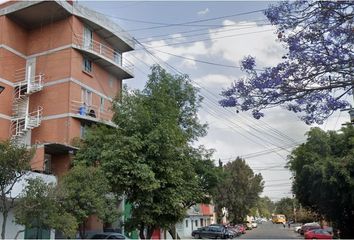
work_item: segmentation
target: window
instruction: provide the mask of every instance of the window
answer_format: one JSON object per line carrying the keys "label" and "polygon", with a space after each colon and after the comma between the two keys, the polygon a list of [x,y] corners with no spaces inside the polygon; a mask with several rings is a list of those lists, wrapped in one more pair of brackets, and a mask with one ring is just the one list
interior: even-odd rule
{"label": "window", "polygon": [[203,226],[203,219],[201,217],[200,222],[200,226]]}
{"label": "window", "polygon": [[198,220],[195,220],[195,226],[198,227]]}
{"label": "window", "polygon": [[185,222],[186,228],[188,228],[188,218]]}
{"label": "window", "polygon": [[91,106],[92,104],[92,92],[84,88],[82,88],[81,93],[81,100],[83,104],[83,105],[87,106]]}
{"label": "window", "polygon": [[83,62],[83,70],[86,72],[91,72],[92,70],[92,61],[86,57],[84,57]]}
{"label": "window", "polygon": [[92,30],[85,26],[84,29],[83,44],[84,48],[88,48],[91,49],[93,45],[93,34]]}
{"label": "window", "polygon": [[103,112],[104,110],[104,99],[102,96],[100,99],[100,112]]}

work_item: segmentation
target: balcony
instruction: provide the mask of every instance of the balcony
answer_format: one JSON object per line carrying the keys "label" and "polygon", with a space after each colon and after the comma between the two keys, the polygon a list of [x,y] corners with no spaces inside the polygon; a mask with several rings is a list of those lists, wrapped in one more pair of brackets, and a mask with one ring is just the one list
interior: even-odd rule
{"label": "balcony", "polygon": [[116,126],[111,120],[113,116],[113,112],[108,109],[93,105],[88,105],[83,102],[77,101],[72,100],[70,106],[70,112],[72,117],[78,118],[84,121],[95,122],[102,123],[111,126],[116,127]]}
{"label": "balcony", "polygon": [[96,63],[104,68],[108,71],[116,76],[121,79],[133,78],[134,76],[133,69],[134,71],[134,65],[127,60],[128,59],[123,58],[122,54],[107,46],[97,41],[90,39],[86,39],[82,36],[79,36],[74,34],[73,39],[73,47],[83,53],[89,56]]}

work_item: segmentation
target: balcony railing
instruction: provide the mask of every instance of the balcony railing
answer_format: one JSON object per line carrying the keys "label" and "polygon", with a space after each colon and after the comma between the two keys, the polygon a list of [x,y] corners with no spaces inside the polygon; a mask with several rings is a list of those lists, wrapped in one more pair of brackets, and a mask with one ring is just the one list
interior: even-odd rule
{"label": "balcony railing", "polygon": [[71,100],[71,106],[70,111],[78,117],[80,118],[80,117],[88,120],[108,123],[108,124],[112,125],[113,124],[111,120],[113,116],[113,112],[105,108],[93,105],[88,105],[83,102]]}
{"label": "balcony railing", "polygon": [[74,33],[74,44],[80,48],[87,51],[91,51],[95,53],[95,54],[105,58],[113,62],[120,67],[125,71],[126,71],[130,74],[133,75],[133,73],[134,65],[125,58],[123,58],[122,53],[119,52],[99,42],[92,39],[88,39],[82,36],[76,35]]}

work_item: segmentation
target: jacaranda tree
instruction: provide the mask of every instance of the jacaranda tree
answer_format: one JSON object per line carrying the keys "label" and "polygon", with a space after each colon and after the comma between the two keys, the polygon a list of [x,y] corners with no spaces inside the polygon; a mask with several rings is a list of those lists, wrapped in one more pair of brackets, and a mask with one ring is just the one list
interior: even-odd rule
{"label": "jacaranda tree", "polygon": [[289,110],[299,114],[301,119],[308,124],[316,123],[320,124],[336,110],[346,108],[349,104],[345,96],[351,93],[353,86],[354,46],[353,22],[354,16],[354,1],[295,1],[278,3],[268,8],[265,13],[271,24],[276,26],[278,39],[287,48],[288,52],[283,58],[282,62],[275,66],[260,70],[256,69],[256,59],[252,56],[247,56],[242,60],[241,65],[247,76],[237,81],[228,89],[222,92],[224,99],[219,102],[224,107],[236,107],[237,110],[244,111],[252,110],[253,116],[258,119],[264,116],[263,110],[276,106],[283,105]]}

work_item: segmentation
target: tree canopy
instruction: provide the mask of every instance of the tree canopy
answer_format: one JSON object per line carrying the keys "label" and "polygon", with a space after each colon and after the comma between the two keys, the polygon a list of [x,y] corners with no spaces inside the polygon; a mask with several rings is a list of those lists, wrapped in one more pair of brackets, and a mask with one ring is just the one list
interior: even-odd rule
{"label": "tree canopy", "polygon": [[110,189],[108,181],[99,167],[88,167],[80,165],[76,165],[65,175],[59,184],[58,192],[60,191],[58,197],[61,204],[60,205],[65,211],[73,216],[79,226],[80,238],[86,238],[85,225],[88,218],[93,215],[97,216],[102,222],[112,222],[117,219],[118,213],[115,206],[117,202],[115,198],[110,193]]}
{"label": "tree canopy", "polygon": [[30,228],[34,228],[50,230],[53,229],[60,231],[66,236],[75,237],[78,225],[76,219],[62,207],[62,203],[58,194],[57,187],[52,183],[46,183],[41,178],[27,179],[28,184],[16,203],[15,210],[15,222]]}
{"label": "tree canopy", "polygon": [[294,150],[289,157],[289,169],[294,173],[293,191],[300,203],[328,220],[333,221],[336,227],[340,229],[344,238],[354,238],[352,228],[354,224],[354,129],[353,125],[341,129],[341,132],[330,131],[326,132],[318,128],[312,128],[307,134],[307,142],[301,145]]}
{"label": "tree canopy", "polygon": [[225,207],[227,208],[229,215],[229,220],[233,223],[242,223],[249,212],[250,212],[251,208],[256,206],[259,199],[259,195],[263,190],[263,183],[261,174],[254,174],[252,170],[246,163],[244,159],[238,158],[236,160],[228,163],[224,166],[223,171],[224,169],[223,175],[217,189],[217,192],[215,196],[215,201],[218,206],[218,209]]}
{"label": "tree canopy", "polygon": [[289,1],[278,3],[268,8],[264,13],[272,24],[276,26],[279,41],[287,48],[288,53],[283,57],[283,61],[274,67],[268,67],[260,71],[256,67],[256,56],[247,56],[241,63],[243,69],[247,76],[238,80],[228,89],[222,92],[224,99],[219,102],[223,107],[236,107],[237,110],[244,111],[252,110],[253,116],[258,119],[264,116],[263,110],[276,106],[283,105],[290,111],[299,114],[302,120],[309,124],[316,123],[320,124],[336,110],[343,109],[350,104],[344,97],[350,93],[353,87],[354,41],[353,27],[354,11],[354,2],[349,0],[345,1]]}
{"label": "tree canopy", "polygon": [[[173,225],[184,218],[187,209],[192,205],[199,202],[205,201],[216,177],[213,174],[214,165],[210,159],[211,152],[203,148],[192,147],[192,143],[200,137],[206,135],[206,125],[200,123],[197,114],[201,99],[196,88],[191,84],[187,76],[169,74],[159,66],[154,66],[144,89],[140,91],[124,89],[122,95],[116,98],[113,109],[115,113],[113,120],[118,128],[95,127],[90,130],[86,136],[82,147],[77,153],[75,162],[84,163],[88,165],[99,165],[102,169],[110,183],[111,189],[116,195],[124,195],[127,201],[132,203],[132,215],[126,224],[125,228],[140,229],[140,238],[150,238],[153,230],[159,228],[169,229]],[[146,236],[144,229],[148,230]]]}

